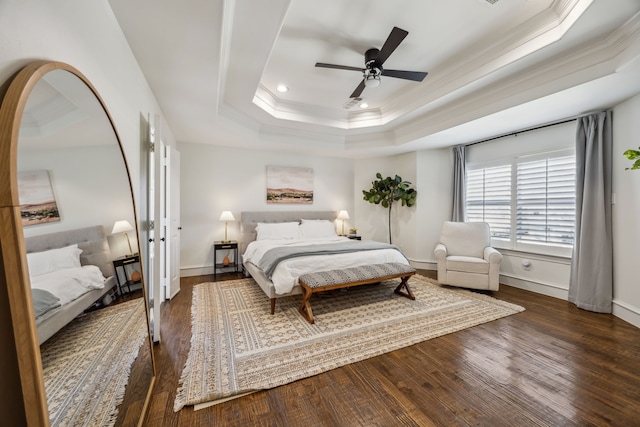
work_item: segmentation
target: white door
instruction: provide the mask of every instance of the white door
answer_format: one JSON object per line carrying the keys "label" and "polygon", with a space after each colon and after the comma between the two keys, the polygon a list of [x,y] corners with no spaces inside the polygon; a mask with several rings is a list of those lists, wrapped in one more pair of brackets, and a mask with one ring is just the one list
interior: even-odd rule
{"label": "white door", "polygon": [[152,260],[150,252],[153,248],[149,245],[150,233],[150,222],[152,218],[150,211],[153,205],[153,187],[152,182],[153,178],[152,165],[152,156],[150,152],[153,131],[150,119],[140,116],[140,126],[142,130],[140,164],[140,194],[144,194],[146,198],[144,202],[139,204],[138,217],[140,237],[141,259],[145,282],[145,290],[148,301],[150,325],[152,332],[154,328],[153,307],[153,299]]}
{"label": "white door", "polygon": [[160,117],[156,115],[153,122],[150,126],[149,169],[148,196],[149,207],[148,212],[148,243],[149,263],[148,276],[151,319],[151,325],[152,337],[154,342],[160,342],[160,306],[163,294],[161,291],[161,272],[159,258],[160,251],[159,248],[161,224],[160,208],[161,192],[158,187],[161,182],[162,169],[161,164],[163,156],[159,152],[161,137]]}
{"label": "white door", "polygon": [[167,237],[167,208],[166,204],[167,178],[167,169],[166,146],[161,135],[156,146],[156,154],[158,158],[157,164],[159,173],[157,177],[158,188],[156,201],[157,203],[158,220],[157,237],[155,244],[157,256],[155,261],[158,265],[158,279],[159,289],[157,294],[160,305],[164,301],[167,294],[168,282],[166,271],[167,247],[166,243]]}
{"label": "white door", "polygon": [[166,299],[172,299],[180,290],[180,182],[180,153],[173,147],[167,147],[166,153],[167,157],[166,166],[166,194],[165,201],[167,205],[167,216],[166,247],[167,251],[166,260],[166,276],[168,280]]}

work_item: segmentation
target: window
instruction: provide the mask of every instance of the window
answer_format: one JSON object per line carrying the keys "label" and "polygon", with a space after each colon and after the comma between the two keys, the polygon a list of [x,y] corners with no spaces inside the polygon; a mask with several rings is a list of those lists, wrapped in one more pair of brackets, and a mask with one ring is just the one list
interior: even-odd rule
{"label": "window", "polygon": [[468,165],[466,211],[467,221],[484,221],[490,224],[493,243],[496,247],[558,255],[569,255],[574,240],[575,224],[575,156],[570,149],[558,152],[544,153],[533,156],[524,156],[506,160],[500,165]]}
{"label": "window", "polygon": [[517,222],[516,233],[518,242],[543,243],[564,246],[571,246],[574,240],[575,210],[575,156],[568,156],[517,163]]}
{"label": "window", "polygon": [[467,174],[466,205],[466,216],[468,221],[489,222],[493,238],[511,240],[511,165],[504,165],[481,169],[469,170]]}

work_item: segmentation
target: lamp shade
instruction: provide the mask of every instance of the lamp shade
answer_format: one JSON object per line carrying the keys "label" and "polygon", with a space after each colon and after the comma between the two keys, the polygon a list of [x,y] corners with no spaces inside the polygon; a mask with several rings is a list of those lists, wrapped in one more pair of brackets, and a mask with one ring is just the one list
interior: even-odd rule
{"label": "lamp shade", "polygon": [[126,220],[118,220],[120,221],[116,221],[112,230],[112,234],[124,232],[134,230],[134,227]]}
{"label": "lamp shade", "polygon": [[219,220],[222,221],[235,221],[235,219],[231,211],[223,211],[220,216]]}
{"label": "lamp shade", "polygon": [[337,218],[343,220],[348,219],[350,218],[348,212],[345,210],[341,210],[339,213]]}

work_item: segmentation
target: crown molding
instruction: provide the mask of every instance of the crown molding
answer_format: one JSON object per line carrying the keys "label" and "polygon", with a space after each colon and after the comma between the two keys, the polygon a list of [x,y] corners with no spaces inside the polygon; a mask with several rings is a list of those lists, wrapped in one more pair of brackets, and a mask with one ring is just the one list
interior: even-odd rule
{"label": "crown molding", "polygon": [[[334,150],[338,156],[382,154],[390,150],[407,150],[426,138],[436,136],[440,132],[617,72],[640,55],[640,13],[604,37],[595,37],[576,48],[564,48],[558,43],[553,48],[554,56],[541,60],[549,54],[532,54],[560,39],[582,14],[592,0],[560,0],[554,2],[546,9],[513,30],[507,29],[491,44],[480,42],[432,72],[419,89],[406,90],[380,109],[344,111],[321,108],[284,101],[258,83],[252,99],[239,105],[238,97],[232,104],[227,100],[219,110],[221,116],[253,130],[249,132],[262,143],[289,149]],[[514,67],[504,67],[517,61]],[[478,44],[485,47],[481,50],[477,48]]]}
{"label": "crown molding", "polygon": [[421,110],[428,111],[432,103],[455,96],[458,91],[523,58],[557,41],[568,31],[594,0],[555,0],[542,12],[532,17],[514,29],[506,29],[500,34],[491,36],[492,42],[481,40],[462,52],[457,57],[438,69],[432,70],[426,81],[417,89],[408,90],[395,97],[377,110],[375,114],[368,112],[353,112],[337,118],[334,110],[314,108],[307,104],[296,104],[288,103],[275,96],[266,96],[264,87],[258,86],[253,102],[269,114],[276,118],[332,127],[339,129],[361,129],[369,127],[384,126],[398,119]]}
{"label": "crown molding", "polygon": [[573,50],[570,54],[561,53],[548,60],[543,64],[490,85],[469,95],[430,112],[429,116],[422,116],[396,130],[397,139],[396,143],[405,143],[496,112],[519,105],[598,78],[614,74],[640,56],[640,14],[637,14],[605,38],[594,44],[587,44],[581,48]]}

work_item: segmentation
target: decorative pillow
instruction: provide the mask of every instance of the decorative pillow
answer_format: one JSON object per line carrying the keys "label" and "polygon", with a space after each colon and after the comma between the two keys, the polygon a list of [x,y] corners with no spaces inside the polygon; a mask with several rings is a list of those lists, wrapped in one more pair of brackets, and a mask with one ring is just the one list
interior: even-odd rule
{"label": "decorative pillow", "polygon": [[336,237],[337,235],[334,223],[328,220],[308,220],[302,219],[302,222],[299,227],[301,233],[301,237],[305,239],[314,239]]}
{"label": "decorative pillow", "polygon": [[289,239],[300,239],[299,225],[298,222],[284,222],[280,223],[257,223],[256,230],[257,235],[256,240],[266,240]]}
{"label": "decorative pillow", "polygon": [[32,277],[68,268],[81,267],[80,258],[82,251],[77,244],[65,247],[39,252],[28,253],[27,258],[29,273]]}

